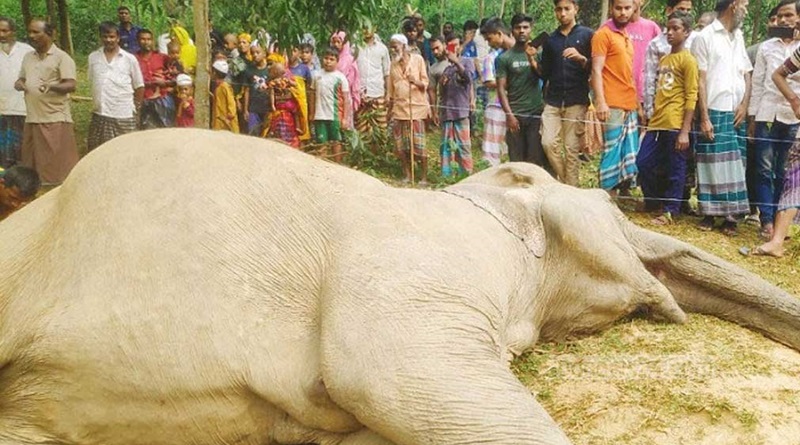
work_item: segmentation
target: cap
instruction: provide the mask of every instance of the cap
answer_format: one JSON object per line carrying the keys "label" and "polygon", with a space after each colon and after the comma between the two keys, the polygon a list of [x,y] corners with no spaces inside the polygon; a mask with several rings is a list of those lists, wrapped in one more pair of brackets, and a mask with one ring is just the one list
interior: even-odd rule
{"label": "cap", "polygon": [[227,61],[223,60],[215,60],[212,65],[213,69],[214,69],[224,74],[228,74],[229,70],[229,67]]}

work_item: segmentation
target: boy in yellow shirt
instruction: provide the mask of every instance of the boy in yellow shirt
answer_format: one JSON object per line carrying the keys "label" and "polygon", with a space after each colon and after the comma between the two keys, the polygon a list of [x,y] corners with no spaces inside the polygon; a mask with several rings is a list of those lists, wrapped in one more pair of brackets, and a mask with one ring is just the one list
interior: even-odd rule
{"label": "boy in yellow shirt", "polygon": [[649,125],[649,129],[642,142],[637,158],[639,173],[638,180],[645,198],[645,210],[652,211],[663,209],[662,215],[653,220],[654,224],[662,225],[671,223],[673,217],[679,213],[686,179],[686,168],[690,145],[690,132],[698,95],[698,70],[697,63],[690,51],[683,46],[692,29],[692,19],[687,13],[675,12],[669,16],[667,26],[667,41],[672,46],[671,53],[659,60],[658,75],[654,112]]}

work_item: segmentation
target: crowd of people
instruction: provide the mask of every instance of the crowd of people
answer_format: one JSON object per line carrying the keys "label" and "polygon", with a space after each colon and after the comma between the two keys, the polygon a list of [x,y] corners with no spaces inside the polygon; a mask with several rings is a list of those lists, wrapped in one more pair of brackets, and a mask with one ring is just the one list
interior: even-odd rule
{"label": "crowd of people", "polygon": [[[554,31],[532,37],[533,17],[516,13],[507,25],[500,17],[463,23],[460,34],[452,23],[444,23],[441,35],[430,34],[421,15],[409,16],[385,42],[368,23],[356,40],[340,29],[319,46],[309,33],[288,50],[281,50],[267,33],[219,33],[213,29],[211,128],[281,140],[299,150],[313,143],[323,155],[341,163],[347,130],[382,131],[391,136],[407,182],[411,181],[419,163],[419,183],[424,185],[428,175],[426,134],[432,126],[441,127],[440,166],[443,177],[473,172],[472,140],[478,119],[483,119],[482,158],[496,166],[502,159],[539,164],[561,182],[578,186],[581,157],[587,150],[587,130],[601,128],[599,185],[614,196],[630,196],[633,187],[641,187],[645,210],[658,213],[653,224],[671,224],[680,213],[700,213],[700,230],[719,229],[733,237],[742,218],[759,220],[765,243],[743,254],[782,256],[784,238],[800,204],[800,144],[794,144],[800,116],[800,46],[798,4],[783,0],[770,12],[769,39],[747,49],[741,29],[749,0],[718,0],[713,11],[702,13],[695,23],[691,0],[668,0],[662,26],[641,15],[639,0],[611,0],[610,18],[596,30],[577,24],[578,0],[554,0],[554,13],[559,25]],[[119,135],[140,129],[194,125],[193,78],[197,53],[186,30],[177,25],[163,36],[132,24],[129,7],[118,8],[118,22],[104,22],[98,27],[102,46],[88,57],[88,75],[94,103],[88,138],[89,151]],[[0,160],[6,169],[17,164],[35,170],[45,184],[59,184],[78,160],[68,96],[76,89],[75,61],[53,44],[53,30],[46,21],[34,20],[27,26],[29,45],[16,41],[14,21],[0,17],[0,66],[3,70],[0,101]],[[688,205],[693,187],[699,200],[697,210]]]}

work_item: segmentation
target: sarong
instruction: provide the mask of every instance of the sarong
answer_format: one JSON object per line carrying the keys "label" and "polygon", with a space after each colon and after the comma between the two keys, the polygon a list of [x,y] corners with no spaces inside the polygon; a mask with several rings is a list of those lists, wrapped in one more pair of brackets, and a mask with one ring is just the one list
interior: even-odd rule
{"label": "sarong", "polygon": [[387,128],[387,108],[384,98],[366,98],[361,104],[356,117],[356,128],[360,136],[364,143],[374,149],[379,145],[381,145],[388,139]]}
{"label": "sarong", "polygon": [[411,145],[411,127],[413,126],[414,157],[427,157],[427,153],[425,149],[425,124],[424,120],[395,120],[393,123],[393,136],[395,140],[397,151],[404,153],[409,152]]}
{"label": "sarong", "polygon": [[142,105],[140,115],[140,129],[147,129],[173,127],[175,119],[176,111],[174,99],[170,94],[159,98],[145,100]]}
{"label": "sarong", "polygon": [[637,113],[633,111],[626,111],[618,109],[611,109],[607,120],[604,126],[604,148],[600,162],[600,186],[606,190],[611,190],[628,180],[633,188],[638,170],[636,164],[636,157],[639,145],[639,137],[637,123]]}
{"label": "sarong", "polygon": [[24,129],[20,165],[35,169],[39,175],[43,185],[57,185],[63,182],[71,170],[78,161],[78,154],[75,140],[73,124],[65,122],[45,123],[38,124],[26,123]]}
{"label": "sarong", "polygon": [[470,126],[469,118],[465,118],[460,120],[448,121],[444,121],[442,127],[442,142],[440,148],[441,164],[442,176],[447,177],[452,175],[452,170],[451,163],[455,157],[460,174],[468,173],[472,173],[473,165],[471,151]]}
{"label": "sarong", "polygon": [[118,136],[132,132],[136,130],[136,118],[123,118],[119,119],[100,115],[93,112],[88,132],[88,151],[91,151],[106,142]]}
{"label": "sarong", "polygon": [[[794,208],[800,209],[800,140],[795,140],[789,152],[787,157],[784,178],[784,186],[778,204],[778,211]],[[794,217],[794,224],[800,224],[800,211]]]}
{"label": "sarong", "polygon": [[16,165],[20,158],[20,154],[22,142],[23,132],[25,121],[25,116],[9,115],[2,115],[0,118],[0,167],[7,168]]}
{"label": "sarong", "polygon": [[[744,215],[749,213],[749,204],[747,192],[745,171],[746,159],[746,145],[743,138],[738,136],[733,126],[734,112],[725,112],[714,110],[709,110],[709,115],[714,131],[714,141],[709,141],[703,137],[698,128],[698,138],[696,146],[697,178],[698,184],[697,189],[700,214],[706,216]],[[744,130],[743,124],[740,129]]]}
{"label": "sarong", "polygon": [[507,148],[505,143],[506,125],[506,117],[504,111],[500,108],[493,106],[487,106],[484,115],[484,138],[482,146],[483,155],[483,159],[487,160],[492,166],[496,166],[500,164],[501,155],[507,153]]}
{"label": "sarong", "polygon": [[295,120],[295,114],[298,113],[298,106],[294,100],[275,103],[276,110],[270,113],[268,119],[268,127],[265,129],[266,137],[279,139],[296,148],[300,148],[300,141]]}

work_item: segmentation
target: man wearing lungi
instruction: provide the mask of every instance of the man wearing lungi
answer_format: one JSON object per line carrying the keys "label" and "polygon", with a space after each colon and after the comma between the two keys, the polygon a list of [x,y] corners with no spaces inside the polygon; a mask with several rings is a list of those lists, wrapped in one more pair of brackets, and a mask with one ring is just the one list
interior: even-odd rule
{"label": "man wearing lungi", "polygon": [[88,150],[90,151],[102,144],[118,136],[134,131],[136,127],[135,113],[142,102],[144,86],[143,76],[135,56],[121,49],[119,29],[115,23],[103,22],[98,26],[103,47],[91,53],[88,59],[88,77],[92,88],[93,108],[88,137]]}
{"label": "man wearing lungi", "polygon": [[747,10],[748,0],[718,0],[715,9],[718,15],[715,21],[698,33],[691,49],[697,61],[699,73],[698,97],[699,125],[700,134],[696,148],[699,211],[704,217],[699,226],[702,230],[713,230],[715,216],[724,218],[721,228],[726,235],[732,236],[736,234],[737,216],[748,214],[749,208],[745,176],[746,156],[745,134],[746,130],[745,120],[748,108],[752,65],[747,55],[741,28]]}
{"label": "man wearing lungi", "polygon": [[28,52],[33,52],[33,48],[25,43],[17,42],[15,37],[16,29],[15,23],[9,18],[0,16],[0,168],[7,168],[15,165],[19,159],[26,112],[23,92],[14,90],[14,84],[18,77],[23,58]]}
{"label": "man wearing lungi", "polygon": [[53,44],[53,27],[43,20],[32,20],[28,26],[28,37],[35,51],[24,56],[19,77],[15,84],[15,90],[24,91],[27,116],[23,134],[20,165],[35,169],[44,185],[57,185],[62,183],[78,160],[73,124],[68,94],[76,90],[76,67],[72,58],[65,52]]}

